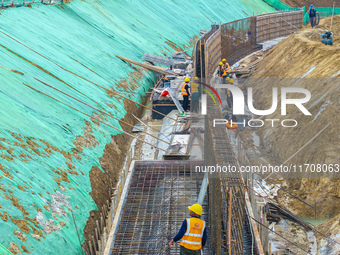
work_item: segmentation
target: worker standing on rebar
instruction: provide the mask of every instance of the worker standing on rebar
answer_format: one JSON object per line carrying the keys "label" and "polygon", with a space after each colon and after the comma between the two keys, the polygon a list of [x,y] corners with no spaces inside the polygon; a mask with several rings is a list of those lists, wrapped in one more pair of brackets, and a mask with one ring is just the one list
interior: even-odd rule
{"label": "worker standing on rebar", "polygon": [[183,101],[182,106],[184,110],[184,112],[178,116],[185,116],[185,112],[188,110],[189,102],[189,98],[190,94],[189,89],[190,88],[189,85],[190,78],[188,77],[186,77],[182,86],[181,93],[181,94],[183,97]]}
{"label": "worker standing on rebar", "polygon": [[311,26],[313,29],[316,25],[316,10],[314,8],[313,4],[311,4],[309,12],[309,14]]}
{"label": "worker standing on rebar", "polygon": [[170,241],[169,246],[170,250],[174,243],[182,239],[180,246],[180,255],[200,255],[202,249],[203,251],[207,239],[206,222],[200,219],[203,211],[202,205],[198,204],[194,204],[188,207],[189,211],[190,218],[184,220],[180,229],[177,235]]}
{"label": "worker standing on rebar", "polygon": [[200,95],[199,78],[195,76],[194,81],[191,85],[190,91],[191,93],[190,107],[190,111],[194,113],[198,113],[199,107],[199,99]]}

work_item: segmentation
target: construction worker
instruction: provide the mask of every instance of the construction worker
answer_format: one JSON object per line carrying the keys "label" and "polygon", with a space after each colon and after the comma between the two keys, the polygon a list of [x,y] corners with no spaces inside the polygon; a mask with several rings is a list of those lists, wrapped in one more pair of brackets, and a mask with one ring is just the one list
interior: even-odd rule
{"label": "construction worker", "polygon": [[316,24],[316,10],[314,8],[313,4],[311,4],[309,12],[310,21],[312,29],[313,28],[314,28]]}
{"label": "construction worker", "polygon": [[225,78],[229,77],[231,72],[231,69],[228,63],[226,61],[224,70],[222,74],[223,82],[225,79]]}
{"label": "construction worker", "polygon": [[226,67],[227,62],[225,58],[223,60],[222,58],[223,68],[224,70]]}
{"label": "construction worker", "polygon": [[[227,90],[226,94],[227,96],[227,100],[228,108],[232,108],[233,104],[233,96],[230,90]],[[234,79],[233,79],[229,77],[226,78],[226,83],[229,85],[234,85],[234,81],[235,83]]]}
{"label": "construction worker", "polygon": [[[182,86],[181,93],[181,94],[183,97],[183,101],[182,106],[184,110],[185,111],[189,110],[188,109],[189,103],[189,98],[190,94],[189,89],[189,84],[190,78],[188,77],[186,77]],[[183,113],[178,116],[185,116],[185,112],[184,111]]]}
{"label": "construction worker", "polygon": [[230,79],[230,76],[229,78],[228,76],[229,80],[226,82],[229,84],[234,85],[235,82],[234,79]]}
{"label": "construction worker", "polygon": [[194,81],[191,85],[190,91],[191,93],[191,97],[190,108],[192,112],[197,113],[198,113],[199,103],[199,85],[199,78],[195,76]]}
{"label": "construction worker", "polygon": [[166,76],[164,77],[163,78],[163,87],[165,88],[170,86],[170,83],[168,82],[170,82],[168,78]]}
{"label": "construction worker", "polygon": [[223,71],[224,71],[223,68],[223,63],[221,62],[219,62],[219,67],[218,76],[221,77],[222,77]]}
{"label": "construction worker", "polygon": [[182,238],[180,245],[180,255],[200,255],[202,249],[203,251],[207,238],[206,224],[205,221],[201,220],[200,217],[203,211],[201,204],[194,204],[188,207],[189,211],[190,218],[184,220],[180,229],[177,235],[170,241],[169,246],[170,250],[173,244]]}

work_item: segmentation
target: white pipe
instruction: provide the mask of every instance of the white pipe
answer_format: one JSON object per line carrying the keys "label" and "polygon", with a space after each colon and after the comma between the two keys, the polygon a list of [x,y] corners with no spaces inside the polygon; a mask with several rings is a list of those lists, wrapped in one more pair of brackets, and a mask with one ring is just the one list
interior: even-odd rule
{"label": "white pipe", "polygon": [[333,5],[332,18],[331,20],[330,33],[331,31],[333,21],[334,11],[335,6],[335,2],[334,1]]}

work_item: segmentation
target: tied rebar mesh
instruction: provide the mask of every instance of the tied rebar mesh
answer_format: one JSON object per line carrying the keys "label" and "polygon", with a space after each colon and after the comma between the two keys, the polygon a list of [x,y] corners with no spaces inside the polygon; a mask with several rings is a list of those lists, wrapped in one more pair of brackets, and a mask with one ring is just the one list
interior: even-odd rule
{"label": "tied rebar mesh", "polygon": [[239,20],[221,25],[221,48],[222,58],[226,58],[229,64],[234,64],[237,60],[255,50],[261,49],[261,46],[256,44],[256,23],[257,17],[253,16],[245,19]]}
{"label": "tied rebar mesh", "polygon": [[[244,239],[247,246],[252,237],[248,235],[245,236],[244,233],[249,233],[249,231],[245,231],[245,203],[244,192],[245,188],[240,173],[223,173],[217,171],[209,174],[209,224],[212,235],[211,237],[214,254],[244,254],[244,246]],[[209,97],[208,102],[208,114],[206,115],[205,130],[205,161],[206,167],[211,166],[238,166],[227,136],[225,125],[218,125],[213,128],[213,119],[221,119],[222,115],[221,110],[213,102]]]}
{"label": "tied rebar mesh", "polygon": [[[111,254],[158,254],[179,254],[179,244],[176,244],[170,251],[168,244],[172,238],[176,235],[179,230],[184,219],[189,217],[188,212],[188,206],[197,202],[200,186],[203,179],[203,174],[195,171],[195,167],[203,164],[203,162],[187,161],[137,161],[131,181],[129,190],[121,218],[119,228],[116,234],[113,248]],[[206,199],[203,205],[203,214],[202,219],[208,220]],[[209,237],[204,254],[211,254],[210,243]]]}

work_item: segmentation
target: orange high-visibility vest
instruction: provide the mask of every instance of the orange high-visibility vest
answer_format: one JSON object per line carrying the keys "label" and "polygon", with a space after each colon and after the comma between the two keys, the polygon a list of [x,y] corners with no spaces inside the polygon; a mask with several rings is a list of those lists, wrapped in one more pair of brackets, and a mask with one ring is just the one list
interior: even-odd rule
{"label": "orange high-visibility vest", "polygon": [[181,95],[186,96],[188,96],[187,92],[185,88],[186,85],[188,85],[188,83],[184,82],[182,86]]}
{"label": "orange high-visibility vest", "polygon": [[190,250],[200,250],[202,247],[202,242],[204,230],[206,226],[206,222],[198,218],[193,217],[191,218],[186,219],[187,223],[187,229],[183,237],[182,238],[180,245]]}
{"label": "orange high-visibility vest", "polygon": [[224,71],[222,75],[222,77],[226,76],[228,72],[229,74],[231,71],[231,69],[228,63],[226,63],[225,66]]}
{"label": "orange high-visibility vest", "polygon": [[191,93],[199,92],[198,89],[199,84],[197,83],[192,83],[190,90]]}

